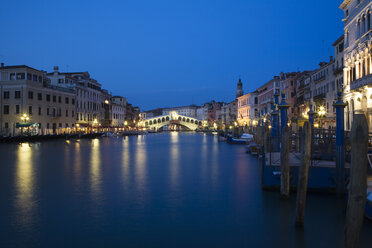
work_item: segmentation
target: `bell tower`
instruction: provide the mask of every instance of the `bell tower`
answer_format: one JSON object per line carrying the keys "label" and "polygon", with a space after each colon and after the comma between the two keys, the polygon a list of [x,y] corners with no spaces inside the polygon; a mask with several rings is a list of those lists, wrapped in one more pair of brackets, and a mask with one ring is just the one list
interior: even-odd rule
{"label": "bell tower", "polygon": [[243,86],[240,77],[239,80],[237,84],[236,97],[237,98],[243,95],[244,94],[243,90]]}

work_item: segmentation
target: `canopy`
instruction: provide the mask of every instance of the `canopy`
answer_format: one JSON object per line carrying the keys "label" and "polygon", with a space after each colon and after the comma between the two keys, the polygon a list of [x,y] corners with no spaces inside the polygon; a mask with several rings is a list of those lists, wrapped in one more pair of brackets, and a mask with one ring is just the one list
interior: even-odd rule
{"label": "canopy", "polygon": [[27,127],[33,126],[37,126],[40,124],[34,123],[17,123],[16,126],[16,128]]}

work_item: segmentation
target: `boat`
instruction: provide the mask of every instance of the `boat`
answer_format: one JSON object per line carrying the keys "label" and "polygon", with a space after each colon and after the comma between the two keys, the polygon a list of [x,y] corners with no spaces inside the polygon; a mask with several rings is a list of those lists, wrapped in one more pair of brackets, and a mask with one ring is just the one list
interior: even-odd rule
{"label": "boat", "polygon": [[246,148],[246,153],[253,155],[258,155],[259,151],[259,148],[257,144],[253,141],[249,143]]}
{"label": "boat", "polygon": [[230,135],[229,134],[226,138],[226,142],[230,144],[245,144],[243,145],[250,143],[252,140],[253,142],[253,135],[251,134],[243,133],[240,138],[235,138]]}

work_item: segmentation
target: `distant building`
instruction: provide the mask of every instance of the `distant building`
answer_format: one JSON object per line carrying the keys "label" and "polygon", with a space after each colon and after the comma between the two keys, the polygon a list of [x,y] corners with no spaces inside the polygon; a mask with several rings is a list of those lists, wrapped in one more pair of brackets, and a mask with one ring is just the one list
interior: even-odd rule
{"label": "distant building", "polygon": [[[29,123],[37,124],[36,132],[40,134],[59,133],[69,132],[75,127],[76,111],[76,98],[74,90],[56,86],[51,84],[44,71],[38,70],[25,65],[13,66],[6,66],[2,63],[0,69],[1,103],[0,119],[1,127],[0,131],[1,135],[17,135],[21,132],[19,126],[31,124]],[[28,120],[22,118],[27,115]]]}
{"label": "distant building", "polygon": [[179,107],[165,108],[162,109],[162,115],[167,115],[171,112],[177,112],[177,114],[196,118],[197,116],[197,109],[198,107],[194,105],[189,105],[191,106],[183,106]]}
{"label": "distant building", "polygon": [[112,122],[111,126],[114,127],[123,127],[124,125],[125,118],[126,112],[126,98],[124,97],[118,96],[114,96],[111,98],[112,110]]}
{"label": "distant building", "polygon": [[240,127],[241,126],[252,126],[254,120],[258,120],[258,92],[256,91],[244,95],[237,98],[237,121]]}
{"label": "distant building", "polygon": [[234,125],[234,122],[236,122],[237,116],[237,100],[235,100],[229,103],[224,103],[221,108],[221,109],[216,111],[217,116],[218,124],[227,126]]}
{"label": "distant building", "polygon": [[310,87],[312,99],[313,106],[313,110],[318,113],[320,109],[324,108],[325,112],[326,110],[325,116],[316,116],[318,123],[321,122],[324,128],[335,126],[335,109],[333,106],[336,96],[336,87],[334,71],[334,61],[331,55],[330,62],[322,62],[319,64],[320,68],[314,71],[310,76],[311,80]]}

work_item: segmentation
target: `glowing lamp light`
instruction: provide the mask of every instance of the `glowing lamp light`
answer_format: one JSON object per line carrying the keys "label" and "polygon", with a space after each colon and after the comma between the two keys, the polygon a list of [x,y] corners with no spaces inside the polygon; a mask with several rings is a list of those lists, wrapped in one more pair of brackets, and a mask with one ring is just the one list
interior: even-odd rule
{"label": "glowing lamp light", "polygon": [[103,102],[106,104],[109,104],[109,101],[107,99]]}
{"label": "glowing lamp light", "polygon": [[319,126],[318,122],[317,124],[316,122],[314,125],[315,128],[318,128]]}
{"label": "glowing lamp light", "polygon": [[124,121],[124,125],[127,126],[128,124],[128,122],[126,121]]}

